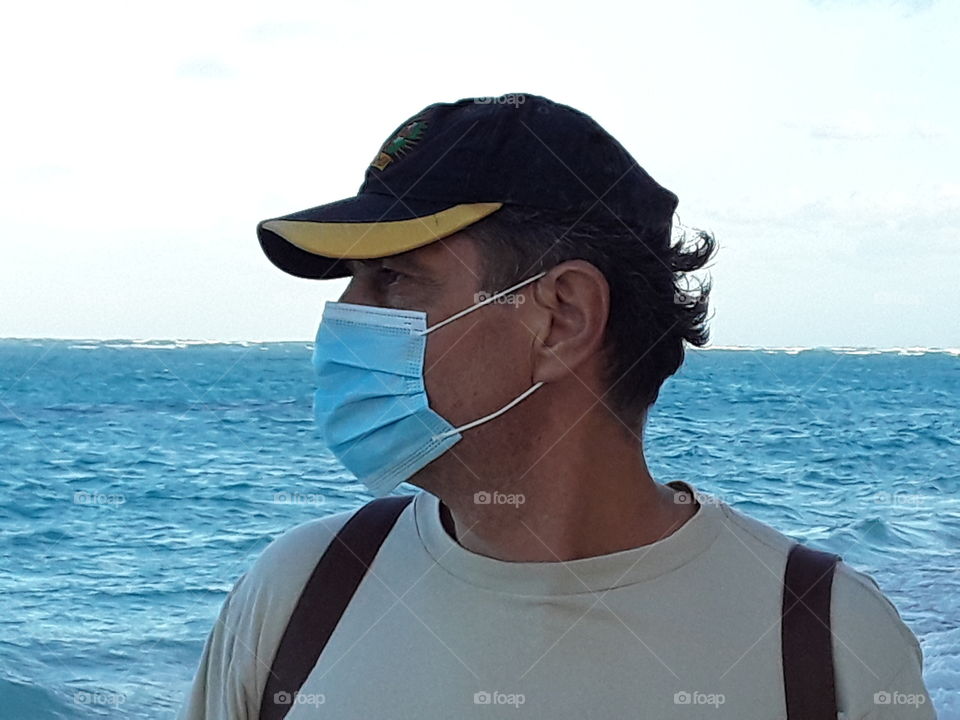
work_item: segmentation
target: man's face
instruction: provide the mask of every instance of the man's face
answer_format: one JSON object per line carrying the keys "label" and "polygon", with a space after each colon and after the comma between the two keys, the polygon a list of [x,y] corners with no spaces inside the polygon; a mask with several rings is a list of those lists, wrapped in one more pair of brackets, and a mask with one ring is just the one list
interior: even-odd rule
{"label": "man's face", "polygon": [[[514,294],[524,296],[524,302],[492,302],[426,335],[425,382],[430,407],[456,427],[500,409],[532,384],[533,309],[531,285]],[[481,258],[473,242],[463,232],[408,252],[375,260],[351,260],[346,263],[354,276],[339,301],[358,304],[425,311],[429,327],[478,302],[481,290],[488,296],[504,288],[481,287]],[[496,419],[464,432],[463,438],[455,447],[424,470],[466,472],[477,478],[490,473],[489,452],[500,449],[507,453],[523,425],[523,403]]]}

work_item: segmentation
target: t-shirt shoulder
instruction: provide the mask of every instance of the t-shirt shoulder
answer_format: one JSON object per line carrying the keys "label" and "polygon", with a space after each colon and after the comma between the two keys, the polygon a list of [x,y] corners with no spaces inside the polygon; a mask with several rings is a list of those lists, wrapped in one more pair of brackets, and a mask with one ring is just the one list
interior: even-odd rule
{"label": "t-shirt shoulder", "polygon": [[782,557],[784,564],[791,548],[796,542],[781,532],[761,521],[740,512],[725,503],[720,502],[720,506],[723,512],[725,523],[730,531],[739,531],[740,535],[746,540],[758,543],[768,550]]}
{"label": "t-shirt shoulder", "polygon": [[923,719],[936,717],[922,677],[923,654],[917,638],[904,622],[896,608],[869,574],[857,570],[841,560],[837,565],[833,580],[831,603],[834,662],[837,669],[837,699],[850,718],[912,718]]}
{"label": "t-shirt shoulder", "polygon": [[[896,608],[869,574],[855,569],[841,559],[834,572],[831,594],[831,625],[838,704],[849,718],[912,718],[923,719],[935,717],[922,678],[922,652],[916,637],[902,619]],[[782,572],[794,540],[772,527],[720,502],[728,530],[738,533],[744,543],[754,545],[748,553],[760,558],[765,554],[774,562],[768,567]]]}
{"label": "t-shirt shoulder", "polygon": [[285,595],[295,586],[298,597],[317,562],[326,550],[336,533],[344,526],[356,510],[349,510],[310,520],[286,530],[267,545],[247,573],[246,583],[262,592],[282,586]]}
{"label": "t-shirt shoulder", "polygon": [[314,567],[336,534],[355,511],[345,511],[305,522],[286,531],[272,541],[234,585],[223,604],[217,620],[207,639],[194,680],[178,716],[178,720],[255,720],[259,713],[260,700],[270,668],[289,618]]}
{"label": "t-shirt shoulder", "polygon": [[232,604],[238,614],[243,614],[243,622],[251,625],[257,632],[259,646],[257,652],[260,663],[273,658],[287,623],[305,586],[317,563],[335,536],[355,511],[350,510],[311,520],[289,529],[277,537],[264,549],[239,583]]}

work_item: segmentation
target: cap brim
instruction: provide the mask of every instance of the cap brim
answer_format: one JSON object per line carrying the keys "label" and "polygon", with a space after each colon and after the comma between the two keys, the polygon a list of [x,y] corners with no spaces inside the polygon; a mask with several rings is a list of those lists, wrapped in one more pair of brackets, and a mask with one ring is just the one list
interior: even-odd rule
{"label": "cap brim", "polygon": [[399,200],[395,197],[376,193],[363,193],[354,197],[260,222],[257,226],[257,233],[262,249],[273,264],[285,272],[302,278],[323,279],[342,277],[350,274],[342,260],[384,257],[412,250],[452,234],[495,212],[503,205],[499,202],[458,204],[409,199]]}

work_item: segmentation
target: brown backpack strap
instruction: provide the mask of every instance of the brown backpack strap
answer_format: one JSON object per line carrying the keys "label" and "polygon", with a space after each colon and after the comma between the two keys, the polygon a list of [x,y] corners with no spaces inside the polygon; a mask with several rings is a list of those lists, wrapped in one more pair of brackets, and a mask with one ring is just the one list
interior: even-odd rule
{"label": "brown backpack strap", "polygon": [[835,564],[843,558],[837,555],[812,549],[798,543],[791,548],[785,569],[782,614],[782,654],[787,720],[837,720],[837,710],[830,619],[831,591]]}
{"label": "brown backpack strap", "polygon": [[281,639],[261,700],[259,720],[281,720],[291,708],[297,693],[314,667],[356,590],[384,541],[401,513],[415,496],[386,496],[369,502],[354,513],[336,535],[320,558],[302,592]]}

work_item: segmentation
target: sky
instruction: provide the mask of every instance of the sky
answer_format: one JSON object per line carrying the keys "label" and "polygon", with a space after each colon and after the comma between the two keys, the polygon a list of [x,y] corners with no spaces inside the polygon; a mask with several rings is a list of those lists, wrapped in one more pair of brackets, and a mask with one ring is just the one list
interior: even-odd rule
{"label": "sky", "polygon": [[6,97],[0,131],[0,337],[238,340],[313,340],[325,300],[337,300],[347,280],[309,281],[281,273],[261,253],[255,231],[257,221],[356,195],[370,160],[394,127],[430,103],[509,93],[539,94],[587,112],[624,145],[653,178],[679,196],[678,221],[713,233],[720,247],[706,274],[713,284],[710,324],[712,346],[960,347],[960,102],[955,72],[960,65],[960,3],[944,0],[677,0],[668,2],[490,2],[469,6],[426,0],[417,3],[194,2],[33,2],[9,7],[0,31],[0,72]]}

